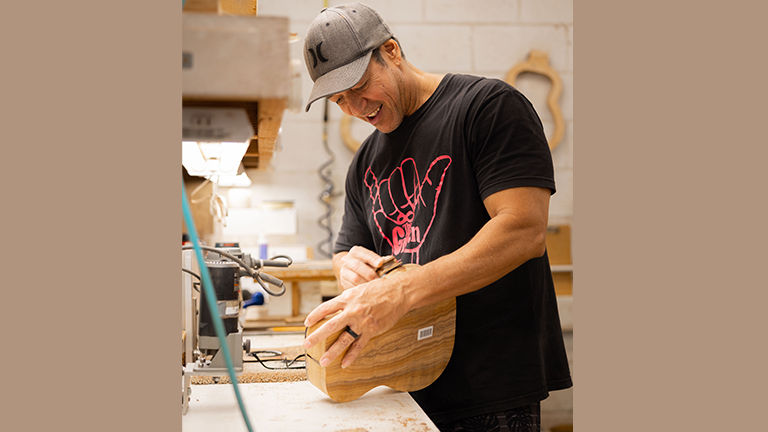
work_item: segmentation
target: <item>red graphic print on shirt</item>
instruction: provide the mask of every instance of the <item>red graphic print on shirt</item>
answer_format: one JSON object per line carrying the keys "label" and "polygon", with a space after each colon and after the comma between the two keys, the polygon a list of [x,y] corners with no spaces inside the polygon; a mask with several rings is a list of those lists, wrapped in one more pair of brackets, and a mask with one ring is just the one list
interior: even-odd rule
{"label": "red graphic print on shirt", "polygon": [[368,188],[372,204],[372,213],[379,232],[392,248],[392,255],[411,254],[399,257],[403,262],[419,263],[419,251],[430,230],[435,218],[437,204],[447,169],[451,163],[451,157],[444,155],[436,158],[429,166],[423,178],[420,178],[414,159],[410,158],[403,160],[398,168],[395,168],[387,178],[379,180],[370,167],[366,171],[364,182]]}

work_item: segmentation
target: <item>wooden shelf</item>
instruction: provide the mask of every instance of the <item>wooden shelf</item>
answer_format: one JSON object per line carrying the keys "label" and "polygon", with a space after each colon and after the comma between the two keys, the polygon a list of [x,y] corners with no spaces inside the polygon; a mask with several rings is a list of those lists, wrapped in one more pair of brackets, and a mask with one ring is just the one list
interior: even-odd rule
{"label": "wooden shelf", "polygon": [[290,93],[289,22],[287,17],[255,17],[256,8],[254,0],[201,0],[196,2],[189,2],[182,14],[182,48],[187,62],[182,70],[182,96],[183,106],[223,106],[244,108],[253,126],[254,132],[243,160],[245,168],[263,168],[271,161],[283,115]]}
{"label": "wooden shelf", "polygon": [[551,265],[551,270],[553,273],[572,272],[573,270],[573,265],[571,264],[565,265],[561,264],[559,265]]}

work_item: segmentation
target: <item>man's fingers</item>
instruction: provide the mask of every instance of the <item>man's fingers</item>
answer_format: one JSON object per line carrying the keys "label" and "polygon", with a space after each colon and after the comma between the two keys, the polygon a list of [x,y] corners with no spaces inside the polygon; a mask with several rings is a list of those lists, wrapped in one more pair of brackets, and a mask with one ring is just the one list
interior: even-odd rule
{"label": "man's fingers", "polygon": [[355,337],[343,330],[337,339],[328,349],[324,355],[320,358],[320,365],[324,367],[329,365],[334,360],[352,345],[355,341]]}
{"label": "man's fingers", "polygon": [[[375,264],[369,265],[368,263],[353,259],[346,261],[342,270],[346,272],[345,277],[348,279],[360,279],[360,282],[366,282],[374,279],[378,276],[374,268]],[[353,273],[353,275],[348,273]]]}
{"label": "man's fingers", "polygon": [[375,270],[380,267],[384,260],[384,258],[376,253],[361,246],[354,246],[344,258],[352,260],[353,258],[363,262]]}
{"label": "man's fingers", "polygon": [[362,350],[367,344],[369,338],[366,334],[365,336],[361,335],[356,341],[354,341],[344,356],[341,363],[341,367],[345,368],[351,365],[356,359],[362,351]]}
{"label": "man's fingers", "polygon": [[343,289],[347,289],[362,284],[371,280],[377,276],[376,273],[369,269],[374,276],[369,275],[365,278],[351,270],[347,268],[342,268],[339,278]]}
{"label": "man's fingers", "polygon": [[338,314],[323,324],[304,340],[304,346],[306,350],[318,342],[324,340],[329,336],[345,327],[346,325],[342,319],[341,314]]}
{"label": "man's fingers", "polygon": [[325,317],[337,311],[342,309],[340,302],[335,299],[332,299],[328,301],[321,304],[308,314],[304,322],[304,327],[309,327],[313,325]]}

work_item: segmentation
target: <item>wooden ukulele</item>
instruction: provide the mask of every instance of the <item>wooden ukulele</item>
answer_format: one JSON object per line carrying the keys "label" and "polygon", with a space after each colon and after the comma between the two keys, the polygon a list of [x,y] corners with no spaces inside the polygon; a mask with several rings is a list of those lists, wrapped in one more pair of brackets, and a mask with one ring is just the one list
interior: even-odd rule
{"label": "wooden ukulele", "polygon": [[[436,380],[445,368],[451,356],[454,343],[456,310],[455,297],[413,310],[404,315],[391,329],[371,339],[351,366],[341,369],[341,359],[346,351],[325,367],[320,367],[319,360],[344,330],[336,332],[306,351],[306,368],[309,381],[335,401],[344,402],[356,399],[377,386],[384,385],[398,391],[416,391],[424,388]],[[377,271],[380,277],[419,266],[415,264],[404,265],[391,255]],[[305,337],[311,334],[331,317],[327,317],[306,330]]]}

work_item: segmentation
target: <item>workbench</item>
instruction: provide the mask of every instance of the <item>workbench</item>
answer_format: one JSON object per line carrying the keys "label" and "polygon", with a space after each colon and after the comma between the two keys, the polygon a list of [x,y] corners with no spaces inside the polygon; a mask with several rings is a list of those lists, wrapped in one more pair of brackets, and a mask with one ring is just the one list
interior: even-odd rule
{"label": "workbench", "polygon": [[[357,400],[344,403],[336,403],[306,380],[306,370],[266,370],[257,363],[244,363],[244,372],[241,377],[247,379],[239,388],[253,428],[257,432],[298,431],[347,432],[406,431],[425,432],[438,430],[408,393],[395,391],[383,386],[374,389]],[[188,413],[182,416],[182,432],[206,431],[247,431],[234,394],[232,384],[192,384]],[[303,333],[254,334],[247,332],[243,339],[249,339],[253,350],[272,349],[287,353],[292,358],[304,339]],[[194,377],[193,383],[197,380],[212,382],[209,377]],[[221,377],[221,382],[229,382],[228,377]]]}
{"label": "workbench", "polygon": [[[439,431],[408,393],[394,391],[386,387],[379,387],[372,390],[359,399],[343,403],[336,403],[307,381],[292,382],[240,384],[239,388],[253,429],[259,432],[294,431],[309,432],[315,431],[330,432],[390,432],[395,431],[425,432]],[[188,413],[182,417],[182,432],[247,431],[230,383],[205,385],[193,385]]]}

